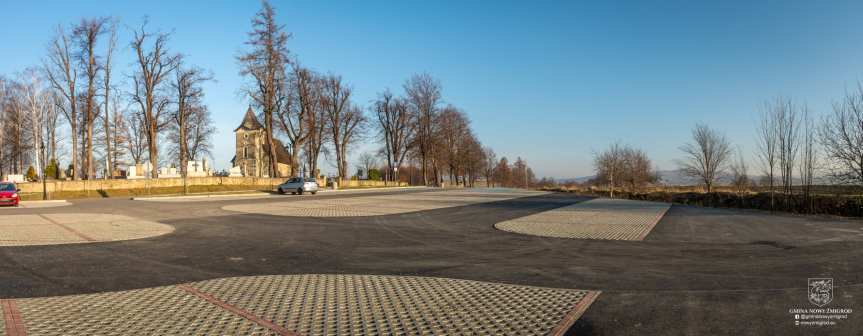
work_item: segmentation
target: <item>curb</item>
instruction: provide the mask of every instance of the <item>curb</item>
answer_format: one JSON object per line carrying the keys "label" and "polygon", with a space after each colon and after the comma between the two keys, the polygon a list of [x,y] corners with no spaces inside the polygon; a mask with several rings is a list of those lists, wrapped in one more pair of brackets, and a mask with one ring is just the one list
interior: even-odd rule
{"label": "curb", "polygon": [[270,193],[262,192],[256,192],[254,193],[248,193],[226,194],[215,194],[193,195],[186,195],[172,196],[168,195],[164,196],[157,196],[135,197],[131,197],[130,200],[142,200],[165,199],[194,199],[203,198],[226,197],[249,197],[266,195],[270,195]]}
{"label": "curb", "polygon": [[56,203],[66,203],[69,201],[65,200],[31,200],[29,201],[22,201],[19,203],[26,204],[37,204]]}
{"label": "curb", "polygon": [[333,190],[331,189],[321,189],[317,192],[347,192],[351,191],[355,192],[364,191],[378,191],[382,190],[403,189],[435,189],[437,188],[422,186],[409,186],[405,187],[383,187],[361,188],[353,188]]}

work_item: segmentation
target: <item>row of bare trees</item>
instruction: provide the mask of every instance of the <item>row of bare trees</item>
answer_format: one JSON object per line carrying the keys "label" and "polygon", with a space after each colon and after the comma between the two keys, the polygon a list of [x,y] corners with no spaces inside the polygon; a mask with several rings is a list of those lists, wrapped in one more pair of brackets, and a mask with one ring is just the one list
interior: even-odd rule
{"label": "row of bare trees", "polygon": [[2,142],[0,152],[0,174],[22,174],[28,166],[43,175],[50,165],[52,177],[59,177],[60,160],[67,159],[70,178],[77,179],[111,178],[122,164],[150,162],[154,168],[160,165],[160,147],[168,150],[167,160],[178,166],[185,177],[186,161],[200,159],[209,153],[214,132],[209,111],[203,101],[203,84],[213,79],[209,72],[186,64],[182,55],[169,51],[170,34],[148,29],[146,21],[132,32],[133,37],[128,45],[134,55],[131,73],[121,74],[132,83],[117,79],[114,69],[118,39],[118,22],[111,17],[83,18],[78,23],[68,26],[58,25],[53,38],[48,45],[46,57],[40,66],[29,68],[9,78],[0,78],[0,87]]}
{"label": "row of bare trees", "polygon": [[795,194],[795,184],[799,186],[799,192],[803,197],[805,204],[811,205],[813,186],[816,182],[816,178],[821,177],[820,183],[863,185],[863,86],[858,84],[856,91],[848,91],[841,100],[833,104],[832,111],[816,119],[805,104],[798,104],[787,98],[779,98],[766,104],[762,110],[758,127],[758,157],[762,167],[765,185],[769,188],[771,207],[774,206],[776,192],[786,196]]}
{"label": "row of bare trees", "polygon": [[343,177],[347,176],[348,164],[348,150],[362,138],[368,125],[368,121],[361,107],[355,103],[351,86],[338,75],[318,73],[301,65],[297,59],[291,57],[287,44],[290,38],[284,27],[276,22],[275,9],[264,0],[263,7],[252,20],[252,29],[248,34],[247,51],[238,57],[240,72],[247,80],[243,90],[263,119],[266,133],[265,137],[270,165],[268,169],[269,176],[278,176],[279,172],[276,156],[276,139],[283,136],[287,138],[286,150],[290,155],[290,163],[293,174],[298,175],[302,172],[311,175],[317,174],[319,158],[324,154],[332,153],[335,157],[338,174]]}
{"label": "row of bare trees", "polygon": [[[0,171],[18,173],[30,166],[41,172],[51,162],[67,160],[71,179],[93,179],[100,175],[109,178],[121,164],[148,162],[156,169],[164,161],[179,165],[181,175],[186,176],[186,161],[199,159],[212,151],[210,139],[215,131],[204,98],[204,85],[214,79],[210,72],[187,63],[187,58],[170,49],[171,34],[149,28],[146,21],[129,31],[130,71],[117,79],[113,67],[117,64],[118,22],[111,18],[84,18],[71,26],[58,26],[42,65],[0,82],[0,99],[3,115],[0,142]],[[291,36],[277,21],[275,9],[265,0],[261,10],[253,17],[244,52],[237,57],[240,73],[246,80],[242,90],[265,124],[269,176],[278,177],[277,144],[284,140],[293,174],[318,175],[321,158],[332,158],[338,177],[348,177],[348,155],[362,140],[371,139],[381,143],[379,155],[386,160],[386,179],[400,180],[399,169],[419,172],[414,183],[437,185],[444,183],[470,185],[485,177],[490,184],[525,185],[533,178],[523,159],[505,171],[491,149],[482,147],[464,110],[443,101],[441,82],[427,74],[415,75],[406,80],[399,95],[385,89],[367,109],[357,103],[352,86],[339,75],[314,71],[302,65],[287,47]],[[158,170],[153,168],[151,177],[157,177]]]}
{"label": "row of bare trees", "polygon": [[[760,112],[756,140],[757,149],[756,154],[761,167],[761,183],[771,193],[771,205],[775,194],[790,195],[799,192],[806,200],[811,196],[812,186],[819,183],[863,185],[863,86],[859,85],[855,91],[848,91],[843,99],[833,104],[833,110],[817,119],[805,104],[799,104],[788,98],[781,97],[765,103]],[[691,157],[685,161],[685,168],[701,164],[703,168],[689,170],[703,174],[708,188],[728,168],[737,182],[747,175],[745,160],[740,150],[737,159],[733,158],[730,142],[724,136],[700,124],[693,133],[694,143],[682,148]],[[695,157],[691,152],[700,152]]]}
{"label": "row of bare trees", "polygon": [[386,164],[387,177],[397,180],[399,168],[408,163],[418,165],[422,184],[438,185],[447,180],[451,184],[472,185],[485,174],[487,161],[485,156],[490,151],[484,148],[472,129],[468,117],[464,111],[450,104],[444,105],[442,101],[442,88],[439,82],[428,74],[419,74],[411,77],[403,85],[404,95],[395,96],[389,89],[379,94],[372,107],[378,139],[382,145],[380,152]]}
{"label": "row of bare trees", "polygon": [[595,172],[592,183],[599,185],[607,185],[611,197],[614,197],[614,191],[622,187],[627,190],[634,191],[640,190],[650,183],[657,182],[658,178],[656,171],[653,167],[652,162],[643,150],[619,143],[614,143],[604,150],[595,154],[593,161]]}
{"label": "row of bare trees", "polygon": [[[843,99],[835,103],[831,112],[817,118],[807,106],[782,97],[765,103],[761,109],[757,126],[756,153],[762,177],[757,181],[770,195],[770,208],[774,207],[777,198],[781,198],[787,208],[795,194],[801,196],[802,202],[795,203],[811,207],[813,199],[813,186],[817,184],[840,184],[863,185],[863,85],[858,85],[855,91],[848,92]],[[681,173],[697,179],[708,193],[715,190],[715,185],[721,180],[728,182],[740,193],[749,192],[756,182],[750,175],[746,158],[742,149],[733,149],[730,141],[724,134],[700,123],[692,131],[692,139],[680,148],[685,156],[677,161]],[[628,189],[637,190],[639,184],[649,184],[657,181],[655,174],[651,172],[649,160],[643,152],[624,145],[614,144],[594,157],[595,183],[608,185],[610,190],[628,183]]]}
{"label": "row of bare trees", "polygon": [[[319,73],[301,65],[288,49],[290,37],[284,26],[277,23],[275,9],[265,0],[262,8],[252,19],[252,30],[248,33],[247,50],[238,57],[240,72],[247,80],[243,89],[264,122],[270,162],[269,174],[276,177],[279,172],[273,144],[280,138],[287,139],[285,149],[290,155],[290,163],[293,174],[318,175],[321,156],[333,158],[337,175],[343,178],[349,177],[348,164],[350,150],[362,140],[371,139],[381,143],[379,154],[385,163],[384,176],[387,180],[398,180],[405,170],[418,171],[416,184],[439,185],[448,179],[451,184],[472,185],[486,174],[488,148],[484,148],[476,136],[464,111],[443,101],[441,83],[427,73],[411,76],[403,85],[403,93],[397,94],[388,89],[381,92],[368,108],[361,107],[355,100],[352,87],[340,75]],[[371,159],[360,159],[367,163]]]}

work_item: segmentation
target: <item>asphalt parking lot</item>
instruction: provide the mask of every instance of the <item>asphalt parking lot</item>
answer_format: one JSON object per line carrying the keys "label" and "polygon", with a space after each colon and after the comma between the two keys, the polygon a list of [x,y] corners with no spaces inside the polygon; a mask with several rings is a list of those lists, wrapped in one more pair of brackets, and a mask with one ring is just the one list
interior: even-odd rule
{"label": "asphalt parking lot", "polygon": [[[807,300],[807,278],[834,278],[832,307],[859,309],[863,298],[863,220],[781,215],[763,212],[674,206],[612,205],[565,194],[492,190],[464,191],[400,190],[392,191],[250,198],[222,198],[199,201],[140,201],[116,199],[80,200],[68,206],[3,210],[0,215],[47,217],[75,229],[75,222],[63,223],[64,218],[116,218],[170,226],[172,230],[125,238],[63,244],[8,244],[0,247],[0,297],[5,301],[0,330],[12,335],[22,328],[30,334],[86,334],[112,320],[108,334],[122,334],[132,327],[168,334],[247,333],[274,334],[319,334],[336,331],[346,334],[549,334],[843,334],[863,334],[863,314],[856,312],[833,326],[798,326],[788,309],[813,307]],[[164,305],[185,313],[159,315],[160,309],[116,313],[122,301],[137,307]],[[494,302],[507,302],[506,295],[521,298],[518,314],[506,315],[513,309],[496,312]],[[555,235],[528,231],[538,223],[554,229]],[[335,307],[345,308],[346,314],[312,318]],[[200,313],[210,308],[226,317],[210,321]],[[495,330],[517,315],[531,318]],[[256,292],[231,291],[235,283],[246,283],[238,288],[259,288]],[[625,221],[608,220],[610,214],[627,213]],[[66,329],[48,328],[62,318]],[[500,223],[515,223],[514,229],[495,228]],[[472,307],[447,316],[454,306]],[[248,303],[239,298],[255,296],[260,300]],[[103,308],[88,310],[94,299]],[[122,319],[131,314],[142,318],[134,321]],[[0,230],[10,230],[8,219]],[[624,233],[605,236],[607,230]],[[205,329],[215,323],[223,329]],[[280,301],[300,306],[279,306]]]}

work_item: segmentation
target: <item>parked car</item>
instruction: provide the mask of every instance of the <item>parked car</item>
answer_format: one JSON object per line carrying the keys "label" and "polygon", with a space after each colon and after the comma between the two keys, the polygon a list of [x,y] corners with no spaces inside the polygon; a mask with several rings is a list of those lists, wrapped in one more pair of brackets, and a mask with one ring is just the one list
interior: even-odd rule
{"label": "parked car", "polygon": [[284,183],[278,186],[278,191],[281,195],[289,192],[292,194],[298,194],[302,195],[305,191],[315,195],[319,188],[318,184],[314,178],[307,178],[295,177],[288,180]]}
{"label": "parked car", "polygon": [[0,205],[18,206],[20,201],[19,190],[14,182],[0,182]]}

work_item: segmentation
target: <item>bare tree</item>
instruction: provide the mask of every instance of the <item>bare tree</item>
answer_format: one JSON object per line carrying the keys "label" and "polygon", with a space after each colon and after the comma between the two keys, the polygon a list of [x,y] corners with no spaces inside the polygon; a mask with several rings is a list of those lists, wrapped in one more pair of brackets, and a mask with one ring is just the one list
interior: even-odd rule
{"label": "bare tree", "polygon": [[812,195],[812,188],[814,181],[816,170],[818,166],[818,152],[816,140],[817,132],[814,122],[808,110],[804,110],[802,117],[802,128],[801,139],[799,173],[801,180],[802,189],[804,201],[810,213],[814,207]]}
{"label": "bare tree", "polygon": [[0,74],[0,177],[6,174],[6,157],[7,153],[5,149],[5,140],[2,132],[5,130],[6,124],[5,116],[9,99],[9,81]]}
{"label": "bare tree", "polygon": [[319,92],[319,106],[313,114],[309,116],[309,134],[304,147],[304,155],[307,163],[307,167],[310,175],[318,175],[318,170],[317,166],[319,159],[321,153],[327,154],[327,148],[323,145],[331,141],[330,129],[327,110],[324,105],[326,101]]}
{"label": "bare tree", "polygon": [[601,183],[607,183],[609,189],[610,197],[614,199],[614,191],[620,181],[620,175],[624,168],[624,146],[617,142],[615,142],[605,150],[594,155],[594,159],[595,179]]}
{"label": "bare tree", "polygon": [[248,33],[250,40],[246,42],[253,50],[239,56],[238,60],[241,65],[241,75],[251,77],[252,81],[249,87],[245,90],[256,106],[260,108],[264,117],[267,147],[269,148],[270,176],[279,177],[278,163],[274,143],[274,114],[281,109],[285,102],[286,68],[289,62],[286,44],[291,35],[284,32],[284,26],[276,24],[274,8],[266,1],[262,1],[262,8],[252,20],[253,30]]}
{"label": "bare tree", "polygon": [[198,106],[193,106],[193,111],[190,117],[190,129],[188,133],[189,145],[189,159],[195,161],[203,159],[206,156],[212,156],[212,137],[216,134],[217,130],[213,125],[211,114],[208,108],[202,104]]}
{"label": "bare tree", "polygon": [[436,139],[435,143],[437,148],[433,151],[437,154],[437,161],[445,164],[450,176],[450,182],[459,185],[459,177],[463,175],[464,167],[467,163],[466,156],[464,152],[468,150],[469,144],[473,137],[467,117],[462,111],[451,105],[449,105],[443,108],[437,119],[437,131],[435,135]]}
{"label": "bare tree", "polygon": [[750,181],[748,173],[748,167],[744,156],[744,152],[742,148],[738,148],[736,151],[736,155],[729,167],[729,169],[732,175],[732,183],[738,194],[742,194],[747,191],[750,185]]}
{"label": "bare tree", "polygon": [[824,117],[819,132],[819,138],[824,150],[824,157],[829,164],[831,177],[838,183],[853,184],[863,184],[863,84],[858,83],[857,92],[848,92],[842,101],[834,104],[832,113]]}
{"label": "bare tree", "polygon": [[177,157],[182,177],[187,177],[187,161],[189,161],[190,151],[190,130],[197,126],[193,123],[203,122],[203,120],[193,120],[195,114],[202,110],[207,110],[202,101],[204,94],[202,84],[208,81],[212,80],[212,75],[197,67],[183,67],[181,61],[175,72],[175,77],[171,85],[175,95],[176,103],[176,109],[172,116],[175,139],[174,139],[177,151]]}
{"label": "bare tree", "polygon": [[27,125],[29,133],[27,137],[31,142],[29,146],[31,160],[35,166],[36,172],[41,172],[46,164],[43,160],[45,151],[44,140],[42,129],[42,124],[46,118],[46,115],[49,111],[48,104],[39,73],[34,69],[26,69],[20,76],[21,87],[24,100],[24,105],[27,113],[26,118],[29,125]]}
{"label": "bare tree", "polygon": [[44,90],[43,84],[40,72],[36,69],[28,68],[22,75],[22,81],[26,81],[23,87],[26,98],[26,102],[29,115],[29,123],[30,131],[29,138],[31,142],[30,148],[32,152],[30,160],[35,167],[35,169],[42,183],[43,188],[42,193],[43,199],[48,199],[45,170],[45,168],[48,164],[49,156],[48,147],[51,133],[53,131],[42,126],[52,123],[52,119],[56,124],[56,109],[54,108],[52,98],[49,91]]}
{"label": "bare tree", "polygon": [[484,175],[488,187],[494,187],[495,185],[495,170],[495,166],[497,162],[497,156],[493,149],[489,147],[486,147],[483,149],[485,162],[484,165],[485,170]]}
{"label": "bare tree", "polygon": [[277,114],[277,118],[281,130],[288,136],[292,170],[295,176],[299,171],[300,162],[299,155],[308,138],[313,135],[317,120],[315,116],[321,108],[320,89],[321,84],[317,74],[294,63],[292,76],[288,87],[289,93]]}
{"label": "bare tree", "polygon": [[114,152],[116,149],[113,138],[116,136],[116,131],[112,129],[112,119],[115,114],[111,112],[111,92],[113,88],[111,83],[113,54],[117,41],[117,28],[115,20],[106,28],[110,35],[107,42],[105,60],[103,66],[103,78],[102,82],[104,111],[102,115],[105,151],[105,168],[106,170],[105,179],[111,178],[116,167],[115,155]]}
{"label": "bare tree", "polygon": [[692,130],[693,141],[682,146],[680,150],[684,152],[685,158],[679,161],[680,168],[683,173],[689,176],[701,179],[705,186],[708,193],[712,191],[718,176],[723,173],[727,165],[732,152],[730,143],[725,136],[709,128],[708,126],[699,124]]}
{"label": "bare tree", "polygon": [[374,104],[374,111],[377,117],[379,135],[384,144],[383,151],[386,157],[388,170],[397,173],[392,176],[393,180],[398,180],[397,172],[399,167],[403,163],[412,143],[414,139],[416,128],[415,119],[411,114],[408,108],[408,103],[403,99],[395,97],[388,89],[380,94]]}
{"label": "bare tree", "polygon": [[647,184],[654,183],[658,180],[658,176],[653,169],[653,165],[651,160],[643,150],[634,148],[629,146],[624,146],[623,151],[623,169],[619,174],[621,183],[625,183],[628,187],[630,191],[641,191]]}
{"label": "bare tree", "polygon": [[501,186],[507,187],[512,185],[512,172],[506,157],[502,157],[495,165],[494,171],[495,177],[495,181]]}
{"label": "bare tree", "polygon": [[113,169],[123,164],[123,159],[128,152],[129,146],[129,136],[128,127],[126,119],[126,115],[120,107],[120,99],[118,95],[114,95],[111,100],[111,108],[110,113],[111,117],[110,128],[111,135],[106,137],[106,140],[111,141],[111,149],[109,152],[111,165],[110,168]]}
{"label": "bare tree", "polygon": [[486,153],[478,139],[472,134],[466,141],[465,148],[462,152],[462,157],[461,159],[464,163],[465,184],[470,187],[474,187],[476,182],[480,176],[484,175],[485,171],[486,160],[485,155]]}
{"label": "bare tree", "polygon": [[47,157],[47,162],[54,165],[55,170],[53,178],[58,178],[60,169],[57,156],[58,148],[58,125],[61,108],[64,102],[63,98],[54,89],[49,89],[45,98],[48,111],[46,111],[45,118],[42,124],[45,146],[46,146],[45,153]]}
{"label": "bare tree", "polygon": [[77,86],[78,68],[74,63],[71,49],[70,40],[62,26],[58,26],[56,34],[49,47],[47,58],[44,65],[45,70],[48,80],[54,88],[65,100],[64,104],[60,105],[62,112],[69,124],[71,133],[72,150],[71,157],[71,163],[74,168],[71,173],[74,180],[80,179],[80,175],[78,171],[80,168],[78,150],[79,148],[77,138],[79,127],[78,98],[76,90]]}
{"label": "bare tree", "polygon": [[373,154],[368,152],[364,152],[359,156],[358,161],[358,165],[367,176],[368,176],[370,170],[376,168],[378,164],[378,158]]}
{"label": "bare tree", "polygon": [[86,86],[83,93],[81,114],[83,126],[83,132],[82,144],[84,148],[81,171],[85,178],[90,179],[95,178],[95,169],[93,151],[93,139],[95,122],[100,113],[100,107],[96,101],[99,72],[102,66],[96,52],[98,41],[101,35],[105,33],[105,28],[108,18],[95,18],[93,19],[82,19],[72,32],[72,39],[77,45],[76,57]]}
{"label": "bare tree", "polygon": [[788,197],[793,191],[793,175],[799,149],[799,108],[789,99],[778,98],[775,108],[775,113],[777,132],[777,138],[778,160],[780,171],[780,179],[782,183],[783,192],[787,203]]}
{"label": "bare tree", "polygon": [[525,160],[518,156],[517,159],[513,164],[511,170],[511,186],[523,188],[528,188],[530,181],[530,175],[528,172],[528,166]]}
{"label": "bare tree", "polygon": [[[417,130],[417,148],[418,148],[423,180],[425,184],[429,184],[428,172],[427,171],[429,161],[434,155],[433,151],[434,121],[438,112],[441,96],[441,87],[438,81],[427,74],[418,74],[410,78],[404,85],[408,104],[416,118]],[[437,174],[435,174],[435,184],[437,184]]]}
{"label": "bare tree", "polygon": [[127,143],[129,154],[134,164],[142,164],[148,149],[148,135],[146,129],[146,123],[143,119],[143,114],[139,112],[133,112],[123,118],[124,120],[128,120],[126,128],[121,128],[124,137],[128,139]]}
{"label": "bare tree", "polygon": [[757,138],[758,156],[762,165],[762,170],[767,180],[770,196],[770,206],[772,210],[775,205],[775,190],[774,186],[778,159],[778,121],[776,117],[775,107],[770,103],[766,103],[761,112],[760,121],[758,125],[758,134]]}
{"label": "bare tree", "polygon": [[170,54],[167,48],[169,37],[168,33],[151,33],[146,31],[146,20],[139,29],[135,31],[131,47],[135,53],[137,69],[132,77],[134,86],[132,97],[133,102],[138,105],[146,134],[149,157],[152,166],[151,177],[158,178],[158,136],[161,129],[169,122],[164,114],[168,109],[170,101],[165,93],[168,75],[177,68],[180,58],[179,54]]}
{"label": "bare tree", "polygon": [[357,138],[363,130],[366,120],[360,109],[352,104],[350,100],[352,89],[345,84],[340,76],[332,75],[324,76],[323,83],[323,103],[334,151],[336,158],[338,171],[340,178],[347,178],[347,149]]}
{"label": "bare tree", "polygon": [[5,99],[1,119],[3,119],[3,128],[0,132],[1,141],[5,148],[6,155],[6,159],[9,163],[10,169],[12,173],[19,174],[23,173],[31,153],[30,150],[31,142],[30,137],[31,129],[28,122],[30,118],[28,102],[27,83],[26,75],[19,75],[20,80],[16,81],[8,81],[5,86]]}

